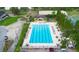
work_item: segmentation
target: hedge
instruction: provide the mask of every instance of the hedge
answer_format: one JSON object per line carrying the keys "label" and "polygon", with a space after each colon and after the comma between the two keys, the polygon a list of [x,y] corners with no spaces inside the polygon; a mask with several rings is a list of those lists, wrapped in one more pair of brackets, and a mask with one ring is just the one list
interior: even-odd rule
{"label": "hedge", "polygon": [[29,24],[25,23],[23,26],[19,39],[15,49],[15,52],[19,52],[20,50],[21,45],[22,46],[26,33],[28,30]]}

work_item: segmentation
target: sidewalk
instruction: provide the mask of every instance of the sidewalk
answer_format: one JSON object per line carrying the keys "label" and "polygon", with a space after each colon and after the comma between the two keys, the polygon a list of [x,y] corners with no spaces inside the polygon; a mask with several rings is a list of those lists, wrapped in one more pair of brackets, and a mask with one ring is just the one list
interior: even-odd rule
{"label": "sidewalk", "polygon": [[[8,52],[13,52],[18,42],[18,39],[21,32],[22,26],[24,23],[23,21],[17,21],[17,22],[12,24],[6,27],[10,30],[9,31],[8,34],[7,34],[10,39],[11,37],[13,41],[14,41],[12,45],[9,49]],[[12,31],[12,32],[11,33],[11,31]]]}

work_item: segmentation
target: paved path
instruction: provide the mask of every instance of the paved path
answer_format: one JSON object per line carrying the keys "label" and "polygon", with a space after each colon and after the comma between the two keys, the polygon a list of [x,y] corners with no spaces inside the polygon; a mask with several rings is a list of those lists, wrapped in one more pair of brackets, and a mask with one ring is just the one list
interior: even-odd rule
{"label": "paved path", "polygon": [[[49,52],[49,51],[48,47],[47,49],[43,48],[37,48],[39,49],[34,48],[30,49],[32,48],[29,49],[27,48],[25,49],[21,49],[21,52]],[[66,49],[66,51],[62,51],[61,49],[55,49],[54,52],[77,52],[75,50],[71,49]]]}
{"label": "paved path", "polygon": [[[9,29],[8,36],[10,38],[14,40],[12,41],[14,41],[12,45],[9,49],[8,52],[13,52],[18,42],[18,38],[21,32],[22,26],[24,23],[24,21],[17,21],[17,22],[12,24],[6,27]],[[9,38],[9,40],[10,40],[10,39]]]}
{"label": "paved path", "polygon": [[75,50],[67,48],[66,51],[62,51],[61,49],[56,49],[55,52],[77,52]]}
{"label": "paved path", "polygon": [[21,52],[49,52],[49,49],[41,48],[37,48],[39,49],[35,48],[28,48],[30,49],[27,48],[25,49],[21,49]]}

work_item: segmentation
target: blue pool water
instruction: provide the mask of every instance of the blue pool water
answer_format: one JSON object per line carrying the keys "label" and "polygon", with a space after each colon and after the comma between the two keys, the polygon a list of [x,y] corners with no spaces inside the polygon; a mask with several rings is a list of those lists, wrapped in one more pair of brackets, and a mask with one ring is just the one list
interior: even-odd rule
{"label": "blue pool water", "polygon": [[30,41],[28,42],[33,43],[52,43],[53,42],[50,32],[49,25],[47,24],[33,24],[32,26],[32,30],[30,38]]}

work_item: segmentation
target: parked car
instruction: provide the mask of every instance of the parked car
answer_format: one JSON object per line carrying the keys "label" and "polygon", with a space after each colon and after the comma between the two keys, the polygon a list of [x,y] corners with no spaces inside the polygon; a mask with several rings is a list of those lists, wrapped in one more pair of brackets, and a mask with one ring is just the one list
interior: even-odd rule
{"label": "parked car", "polygon": [[3,11],[0,11],[0,21],[1,21],[8,17],[9,15]]}

